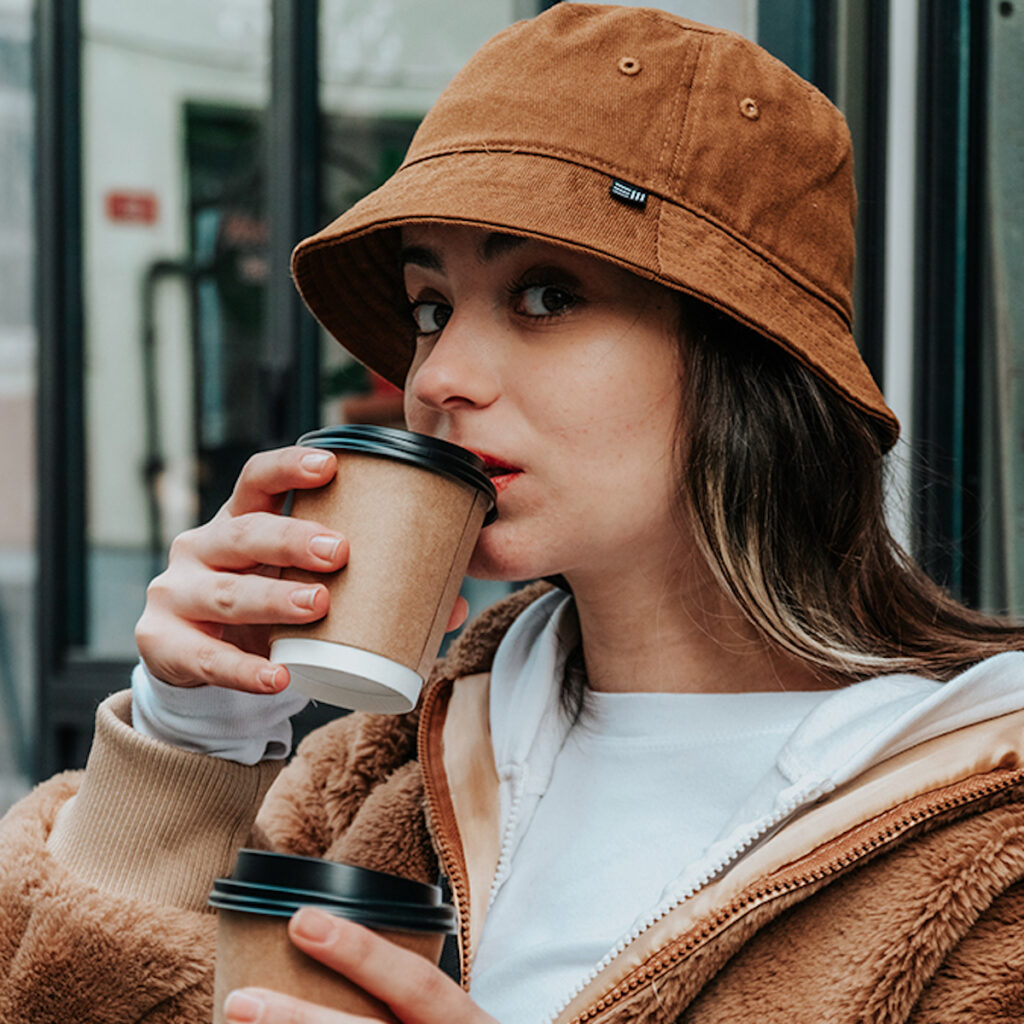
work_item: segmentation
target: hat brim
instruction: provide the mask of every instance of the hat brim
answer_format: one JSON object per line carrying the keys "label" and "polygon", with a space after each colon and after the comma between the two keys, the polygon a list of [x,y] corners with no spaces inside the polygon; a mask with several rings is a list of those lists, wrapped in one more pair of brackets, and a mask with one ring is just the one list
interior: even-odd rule
{"label": "hat brim", "polygon": [[813,284],[707,216],[652,194],[643,209],[621,203],[608,194],[616,169],[603,172],[565,158],[519,152],[452,152],[411,163],[317,234],[299,243],[292,257],[292,275],[305,302],[328,331],[361,362],[402,388],[412,356],[414,337],[401,275],[399,227],[412,223],[437,222],[482,226],[568,247],[605,260],[709,303],[785,349],[826,381],[847,400],[877,420],[889,447],[898,438],[898,423],[859,354],[846,317],[833,300]]}

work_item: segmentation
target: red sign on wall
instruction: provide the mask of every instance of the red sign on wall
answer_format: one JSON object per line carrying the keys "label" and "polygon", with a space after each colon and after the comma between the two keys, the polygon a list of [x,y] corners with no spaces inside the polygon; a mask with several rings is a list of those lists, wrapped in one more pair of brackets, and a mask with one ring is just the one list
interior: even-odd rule
{"label": "red sign on wall", "polygon": [[115,222],[143,224],[154,224],[158,218],[159,208],[157,195],[153,192],[130,190],[114,190],[106,194],[105,205],[108,219]]}

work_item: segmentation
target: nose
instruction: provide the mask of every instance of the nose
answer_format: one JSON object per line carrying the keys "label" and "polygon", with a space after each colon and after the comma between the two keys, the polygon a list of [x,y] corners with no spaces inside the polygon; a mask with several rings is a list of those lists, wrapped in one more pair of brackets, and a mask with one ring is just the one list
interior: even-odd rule
{"label": "nose", "polygon": [[495,401],[500,393],[493,338],[489,338],[486,328],[468,315],[462,317],[456,311],[443,329],[435,336],[420,341],[406,381],[406,398],[436,412],[452,412],[462,409],[484,408]]}

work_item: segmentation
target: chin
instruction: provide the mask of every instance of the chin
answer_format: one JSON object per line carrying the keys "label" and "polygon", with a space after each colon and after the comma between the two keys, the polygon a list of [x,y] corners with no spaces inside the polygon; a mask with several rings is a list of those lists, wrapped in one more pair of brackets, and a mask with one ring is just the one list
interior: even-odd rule
{"label": "chin", "polygon": [[556,574],[559,570],[550,568],[546,560],[537,557],[535,553],[531,553],[527,544],[514,542],[509,538],[502,538],[500,533],[491,533],[493,526],[483,532],[473,552],[466,574],[478,579],[512,582],[524,582]]}

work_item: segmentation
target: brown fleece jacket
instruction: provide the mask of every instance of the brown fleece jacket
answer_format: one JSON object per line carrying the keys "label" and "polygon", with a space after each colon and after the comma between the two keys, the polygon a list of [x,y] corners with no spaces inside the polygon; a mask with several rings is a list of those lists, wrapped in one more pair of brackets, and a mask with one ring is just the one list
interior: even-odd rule
{"label": "brown fleece jacket", "polygon": [[[164,747],[131,731],[128,695],[117,695],[101,707],[89,768],[46,781],[9,813],[0,825],[0,972],[0,1023],[92,1022],[194,1024],[211,1018],[214,918],[204,905],[211,880],[228,869],[235,849],[251,829],[250,843],[307,855],[326,856],[427,880],[436,879],[438,864],[424,812],[424,779],[416,759],[417,717],[348,716],[311,735],[272,785],[274,766],[248,768]],[[947,800],[948,808],[919,821],[895,810],[779,869],[741,892],[735,913],[714,912],[645,958],[606,995],[576,1018],[589,1021],[800,1024],[882,1022],[983,1024],[1024,1020],[1024,813],[1021,773],[1007,769],[989,795]],[[531,594],[524,594],[483,616],[435,673],[434,686],[489,668],[496,642]]]}

